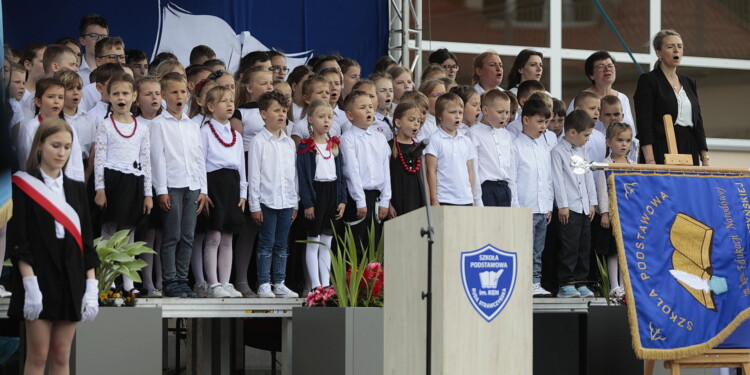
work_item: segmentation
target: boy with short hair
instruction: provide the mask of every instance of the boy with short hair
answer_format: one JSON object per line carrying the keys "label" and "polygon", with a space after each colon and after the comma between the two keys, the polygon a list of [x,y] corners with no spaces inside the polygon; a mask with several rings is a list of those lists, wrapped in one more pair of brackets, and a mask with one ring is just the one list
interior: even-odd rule
{"label": "boy with short hair", "polygon": [[388,126],[390,133],[385,133],[387,140],[395,138],[396,130],[393,124],[393,119],[390,112],[392,108],[391,104],[393,99],[393,89],[392,78],[390,74],[383,72],[385,73],[375,73],[368,78],[374,82],[378,101],[378,104],[375,113],[376,120],[383,123]]}
{"label": "boy with short hair", "polygon": [[340,146],[343,157],[343,173],[347,181],[348,195],[348,200],[344,217],[344,222],[351,226],[356,243],[364,245],[369,243],[367,233],[373,221],[374,222],[376,247],[382,231],[382,221],[387,216],[391,197],[390,170],[390,160],[391,150],[383,134],[370,128],[375,119],[373,103],[368,93],[357,90],[349,94],[344,101],[344,107],[347,118],[353,126],[340,137]]}
{"label": "boy with short hair", "polygon": [[[606,130],[610,124],[623,121],[624,115],[621,101],[617,96],[611,95],[607,95],[601,99],[601,108],[600,121],[596,123],[595,130],[602,132],[606,137]],[[639,145],[639,141],[635,136],[635,132],[631,132],[632,136],[630,150],[627,155],[628,160],[638,160]],[[635,129],[632,123],[631,125],[631,129]]]}
{"label": "boy with short hair", "polygon": [[528,101],[532,95],[539,92],[541,93],[545,93],[545,87],[541,82],[534,80],[527,80],[518,85],[517,97],[519,108],[517,117],[510,118],[510,122],[506,128],[509,131],[516,137],[522,130],[522,111],[526,101]]}
{"label": "boy with short hair", "polygon": [[136,81],[142,77],[148,75],[148,60],[145,52],[139,49],[130,49],[125,52],[126,56],[126,65],[131,68],[133,72],[133,76]]}
{"label": "boy with short hair", "polygon": [[565,133],[563,139],[551,150],[551,173],[560,224],[561,247],[559,253],[558,277],[560,285],[557,298],[594,297],[593,292],[581,283],[587,279],[589,272],[589,260],[591,244],[591,220],[595,213],[594,209],[597,204],[597,196],[592,173],[575,174],[570,165],[572,156],[577,156],[583,159],[587,159],[584,147],[593,131],[594,120],[583,110],[577,109],[566,116],[564,127]]}
{"label": "boy with short hair", "polygon": [[212,48],[208,46],[204,45],[196,45],[191,51],[189,58],[189,65],[203,64],[205,61],[217,58],[216,57],[216,54]]}
{"label": "boy with short hair", "polygon": [[[116,74],[121,74],[125,72],[120,64],[112,63],[108,63],[100,66],[95,70],[94,75],[97,81],[83,88],[81,103],[79,107],[91,115],[97,128],[101,122],[106,120],[108,116],[109,96],[107,90],[107,86],[111,78]],[[89,105],[87,110],[86,97],[87,87],[90,93],[90,88],[94,89],[99,100],[95,101]],[[89,98],[93,97],[93,94],[89,94]]]}
{"label": "boy with short hair", "polygon": [[95,46],[98,41],[108,37],[109,31],[107,20],[98,14],[87,14],[81,18],[79,25],[79,44],[85,48],[85,53],[81,61],[78,72],[82,79],[85,87],[89,84],[89,77],[92,72],[98,65],[96,59]]}
{"label": "boy with short hair", "polygon": [[21,100],[24,96],[26,92],[25,85],[26,70],[23,65],[16,63],[11,63],[11,69],[8,88],[9,96],[8,100],[13,111],[13,117],[11,120],[10,124],[12,128],[25,119],[23,110],[21,104]]}
{"label": "boy with short hair", "polygon": [[247,171],[249,192],[248,197],[252,220],[260,227],[257,254],[258,296],[264,298],[297,298],[299,295],[285,286],[288,240],[288,236],[292,221],[296,218],[299,197],[296,167],[296,148],[294,142],[285,132],[288,101],[284,94],[276,90],[262,94],[258,100],[258,108],[265,124],[263,129],[253,138],[248,155]]}
{"label": "boy with short hair", "polygon": [[[121,38],[117,37],[107,37],[98,41],[95,46],[97,67],[107,64],[113,64],[124,65],[125,61],[124,44]],[[82,108],[89,111],[100,101],[109,101],[104,99],[106,95],[106,85],[103,86],[96,84],[100,82],[99,75],[95,75],[98,80],[83,87],[82,94]]]}
{"label": "boy with short hair", "polygon": [[65,36],[67,37],[62,37],[55,41],[55,44],[63,45],[71,49],[74,53],[76,57],[76,65],[77,69],[80,66],[82,57],[81,48],[77,41],[73,37]]}
{"label": "boy with short hair", "polygon": [[549,148],[543,139],[543,135],[547,130],[551,112],[544,102],[532,99],[526,102],[526,106],[522,116],[523,130],[515,140],[513,144],[514,164],[512,170],[517,185],[525,188],[517,190],[517,195],[513,200],[513,206],[520,207],[527,207],[532,209],[533,239],[533,270],[532,297],[548,297],[552,294],[541,286],[542,266],[542,255],[545,245],[547,226],[550,222],[554,196],[550,171],[551,161]]}
{"label": "boy with short hair", "polygon": [[42,60],[42,64],[45,72],[45,77],[51,77],[58,71],[62,69],[68,69],[77,72],[78,68],[77,61],[74,51],[65,46],[57,44],[51,44],[45,49]]}
{"label": "boy with short hair", "polygon": [[161,249],[160,253],[163,271],[164,297],[198,297],[187,284],[197,214],[203,210],[206,203],[207,183],[202,137],[198,126],[183,113],[187,97],[187,82],[181,74],[173,72],[165,75],[160,82],[162,90],[161,95],[166,102],[166,111],[151,121],[150,129],[151,145],[152,179],[164,220]]}
{"label": "boy with short hair", "polygon": [[[575,97],[573,104],[575,110],[582,110],[588,114],[595,123],[598,121],[600,112],[600,98],[595,94],[588,91],[583,91]],[[603,133],[597,131],[592,133],[586,146],[586,159],[592,162],[602,162],[606,156],[606,141]]]}
{"label": "boy with short hair", "polygon": [[563,137],[564,131],[564,123],[566,112],[565,104],[561,99],[553,98],[552,118],[549,125],[548,130],[554,133],[558,141]]}
{"label": "boy with short hair", "polygon": [[510,105],[510,98],[503,92],[497,89],[492,89],[482,94],[481,103],[482,118],[479,124],[469,128],[469,137],[476,148],[478,180],[481,187],[481,195],[484,206],[510,207],[512,202],[517,200],[516,182],[512,172],[512,167],[515,163],[515,157],[513,151],[513,136],[504,128],[508,120]]}

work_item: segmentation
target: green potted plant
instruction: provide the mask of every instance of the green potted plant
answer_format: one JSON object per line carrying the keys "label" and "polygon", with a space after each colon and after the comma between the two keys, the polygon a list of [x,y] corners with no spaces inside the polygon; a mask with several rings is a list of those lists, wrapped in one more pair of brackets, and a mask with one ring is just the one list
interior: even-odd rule
{"label": "green potted plant", "polygon": [[[145,242],[140,241],[127,244],[128,240],[129,230],[123,230],[116,233],[107,240],[103,240],[101,237],[94,240],[94,246],[100,260],[100,264],[96,271],[100,300],[100,305],[110,306],[114,305],[114,299],[120,297],[118,294],[110,292],[110,288],[117,277],[122,275],[130,278],[135,282],[142,282],[138,271],[146,266],[146,262],[142,260],[134,258],[135,256],[146,253],[156,254],[155,251],[145,246]],[[134,295],[122,296],[126,304],[131,306],[135,304]]]}

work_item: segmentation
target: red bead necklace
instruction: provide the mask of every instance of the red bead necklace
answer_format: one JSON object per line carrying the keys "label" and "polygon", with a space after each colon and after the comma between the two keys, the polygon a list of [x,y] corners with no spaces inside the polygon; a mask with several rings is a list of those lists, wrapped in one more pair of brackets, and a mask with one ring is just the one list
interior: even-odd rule
{"label": "red bead necklace", "polygon": [[[402,152],[400,144],[398,140],[394,139],[398,153],[399,158],[402,166],[406,171],[408,173],[412,174],[416,174],[420,170],[421,166],[421,161],[419,157],[416,158],[415,165],[413,168],[408,165],[405,160]],[[417,143],[413,140],[413,146],[416,147]]]}
{"label": "red bead necklace", "polygon": [[131,115],[131,117],[134,121],[134,128],[131,134],[129,135],[125,135],[121,132],[117,126],[114,116],[110,116],[110,118],[114,127],[118,134],[124,138],[129,138],[133,137],[137,129],[138,125],[137,120],[135,116]]}
{"label": "red bead necklace", "polygon": [[318,146],[316,141],[315,143],[313,139],[313,142],[318,153],[323,159],[327,159],[326,160],[331,158],[333,154],[332,152],[333,152],[332,150],[328,149],[328,156],[325,156],[320,148]]}
{"label": "red bead necklace", "polygon": [[227,147],[231,147],[235,145],[237,138],[236,132],[234,129],[230,129],[232,133],[232,140],[229,144],[223,140],[215,129],[211,121],[207,121],[208,126],[209,124],[210,129],[215,137],[218,141],[220,143],[224,146]]}

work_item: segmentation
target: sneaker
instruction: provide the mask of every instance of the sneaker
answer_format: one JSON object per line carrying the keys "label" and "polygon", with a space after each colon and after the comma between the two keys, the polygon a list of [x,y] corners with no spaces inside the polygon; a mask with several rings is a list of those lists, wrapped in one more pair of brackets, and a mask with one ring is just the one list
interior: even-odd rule
{"label": "sneaker", "polygon": [[8,298],[12,296],[12,293],[8,291],[3,287],[5,286],[0,285],[0,298]]}
{"label": "sneaker", "polygon": [[560,287],[560,288],[557,294],[557,298],[578,298],[582,297],[578,290],[572,285],[565,285],[567,286]]}
{"label": "sneaker", "polygon": [[164,285],[163,296],[170,298],[186,298],[187,295],[185,291],[178,282],[173,282],[168,284],[166,282]]}
{"label": "sneaker", "polygon": [[581,298],[590,298],[595,296],[593,292],[588,288],[584,285],[580,286],[581,287],[576,288],[579,293]]}
{"label": "sneaker", "polygon": [[271,289],[271,287],[270,283],[265,283],[260,285],[258,289],[257,296],[260,298],[275,298],[276,296]]}
{"label": "sneaker", "polygon": [[206,298],[210,296],[211,295],[211,291],[207,282],[203,281],[204,282],[197,283],[192,290],[196,293],[199,298]]}
{"label": "sneaker", "polygon": [[162,298],[163,296],[163,295],[162,291],[158,290],[151,290],[146,296],[146,298]]}
{"label": "sneaker", "polygon": [[623,287],[617,286],[610,291],[610,297],[613,298],[623,298],[625,294]]}
{"label": "sneaker", "polygon": [[181,288],[183,289],[186,295],[186,298],[198,298],[198,294],[192,290],[189,286],[186,281],[183,281],[179,283]]}
{"label": "sneaker", "polygon": [[229,297],[234,298],[242,298],[244,294],[238,291],[237,291],[231,283],[226,283],[222,285],[224,290],[229,294]]}
{"label": "sneaker", "polygon": [[285,286],[283,282],[282,283],[274,284],[274,293],[276,297],[285,298],[298,298],[299,296],[298,294],[287,287]]}
{"label": "sneaker", "polygon": [[211,286],[210,289],[210,298],[227,298],[231,297],[230,293],[226,290],[222,284],[218,283],[216,284]]}
{"label": "sneaker", "polygon": [[541,287],[540,283],[536,283],[532,284],[532,296],[536,298],[537,297],[550,297],[553,295],[542,287]]}

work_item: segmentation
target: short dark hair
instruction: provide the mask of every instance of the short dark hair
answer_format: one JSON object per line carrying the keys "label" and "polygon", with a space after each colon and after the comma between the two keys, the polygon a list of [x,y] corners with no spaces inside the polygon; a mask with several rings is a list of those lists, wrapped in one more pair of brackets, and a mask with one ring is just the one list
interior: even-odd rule
{"label": "short dark hair", "polygon": [[555,98],[553,98],[553,111],[554,115],[565,118],[566,114],[566,109],[565,104],[562,100]]}
{"label": "short dark hair", "polygon": [[258,100],[258,107],[260,111],[264,111],[268,109],[273,101],[275,101],[283,107],[288,109],[289,104],[287,99],[285,95],[278,90],[275,89],[271,91],[263,93]]}
{"label": "short dark hair", "polygon": [[234,77],[238,79],[240,73],[244,74],[245,70],[249,68],[254,66],[256,63],[261,62],[270,61],[270,57],[267,51],[252,51],[247,54],[240,59],[239,67],[237,71],[238,74]]}
{"label": "short dark hair", "polygon": [[197,45],[192,49],[189,58],[190,65],[195,64],[195,61],[202,57],[207,57],[210,59],[216,58],[216,54],[212,48],[208,46],[204,45]]}
{"label": "short dark hair", "polygon": [[122,73],[125,71],[120,64],[116,63],[107,63],[97,67],[94,71],[92,71],[91,77],[94,77],[91,81],[92,83],[96,82],[99,83],[99,82],[103,83],[109,80],[114,74],[118,73]]}
{"label": "short dark hair", "polygon": [[526,117],[541,116],[547,119],[551,118],[552,114],[550,109],[544,101],[537,99],[529,99],[524,105],[522,113],[522,117]]}
{"label": "short dark hair", "polygon": [[601,50],[592,54],[585,60],[584,69],[586,77],[590,80],[592,84],[596,83],[590,78],[594,71],[594,63],[598,61],[609,59],[611,60],[613,64],[617,62],[607,51]]}
{"label": "short dark hair", "polygon": [[96,25],[109,30],[108,23],[106,19],[98,14],[92,14],[88,14],[82,17],[79,24],[79,35],[84,37],[87,28],[92,25]]}
{"label": "short dark hair", "polygon": [[124,48],[124,41],[119,37],[108,37],[100,40],[96,42],[94,50],[95,52],[95,57],[99,57],[105,48],[114,48],[118,46]]}
{"label": "short dark hair", "polygon": [[36,53],[41,49],[46,48],[46,44],[39,42],[31,42],[22,53],[20,58],[19,63],[23,64],[28,61],[33,63],[34,58],[36,57]]}
{"label": "short dark hair", "polygon": [[518,99],[528,99],[532,92],[541,91],[545,91],[545,87],[541,82],[534,80],[526,80],[528,81],[521,82],[518,87],[517,96]]}
{"label": "short dark hair", "polygon": [[322,71],[322,67],[323,63],[327,62],[332,61],[336,62],[338,65],[338,59],[336,56],[330,55],[324,55],[315,59],[315,65],[311,66],[313,70],[317,75],[321,69]]}
{"label": "short dark hair", "polygon": [[[582,132],[586,130],[594,127],[594,121],[585,111],[581,110],[574,110],[566,116],[564,124],[564,129],[566,132],[572,129],[578,132]],[[524,115],[526,110],[524,107]]]}
{"label": "short dark hair", "polygon": [[272,59],[275,57],[280,57],[278,56],[285,57],[285,55],[281,52],[277,50],[270,50],[267,52],[270,59]]}
{"label": "short dark hair", "polygon": [[392,58],[388,55],[384,55],[379,58],[376,63],[374,68],[374,72],[385,72],[388,70],[388,66],[391,65],[397,65],[397,62]]}
{"label": "short dark hair", "polygon": [[127,63],[131,63],[143,60],[148,60],[148,59],[144,51],[139,49],[130,49],[126,51],[125,50],[126,60]]}
{"label": "short dark hair", "polygon": [[452,53],[445,48],[441,48],[431,53],[428,58],[428,62],[432,64],[432,63],[440,65],[445,61],[449,59],[453,59],[457,64],[458,60],[456,55]]}
{"label": "short dark hair", "polygon": [[220,65],[224,67],[225,71],[227,67],[226,64],[223,60],[217,59],[209,59],[203,63],[203,66],[205,66],[211,70],[215,70],[217,69],[212,69],[210,68],[217,66],[215,65]]}
{"label": "short dark hair", "polygon": [[69,36],[65,36],[58,39],[54,42],[54,44],[67,45],[65,44],[71,43],[77,45],[79,45],[78,40],[77,40],[74,38]]}
{"label": "short dark hair", "polygon": [[198,64],[194,64],[189,66],[185,69],[186,73],[186,77],[188,81],[189,81],[197,75],[202,72],[208,72],[209,74],[213,72],[207,67],[203,65]]}
{"label": "short dark hair", "polygon": [[472,86],[466,85],[461,85],[452,88],[448,91],[457,95],[466,103],[471,96],[478,93],[476,89]]}

